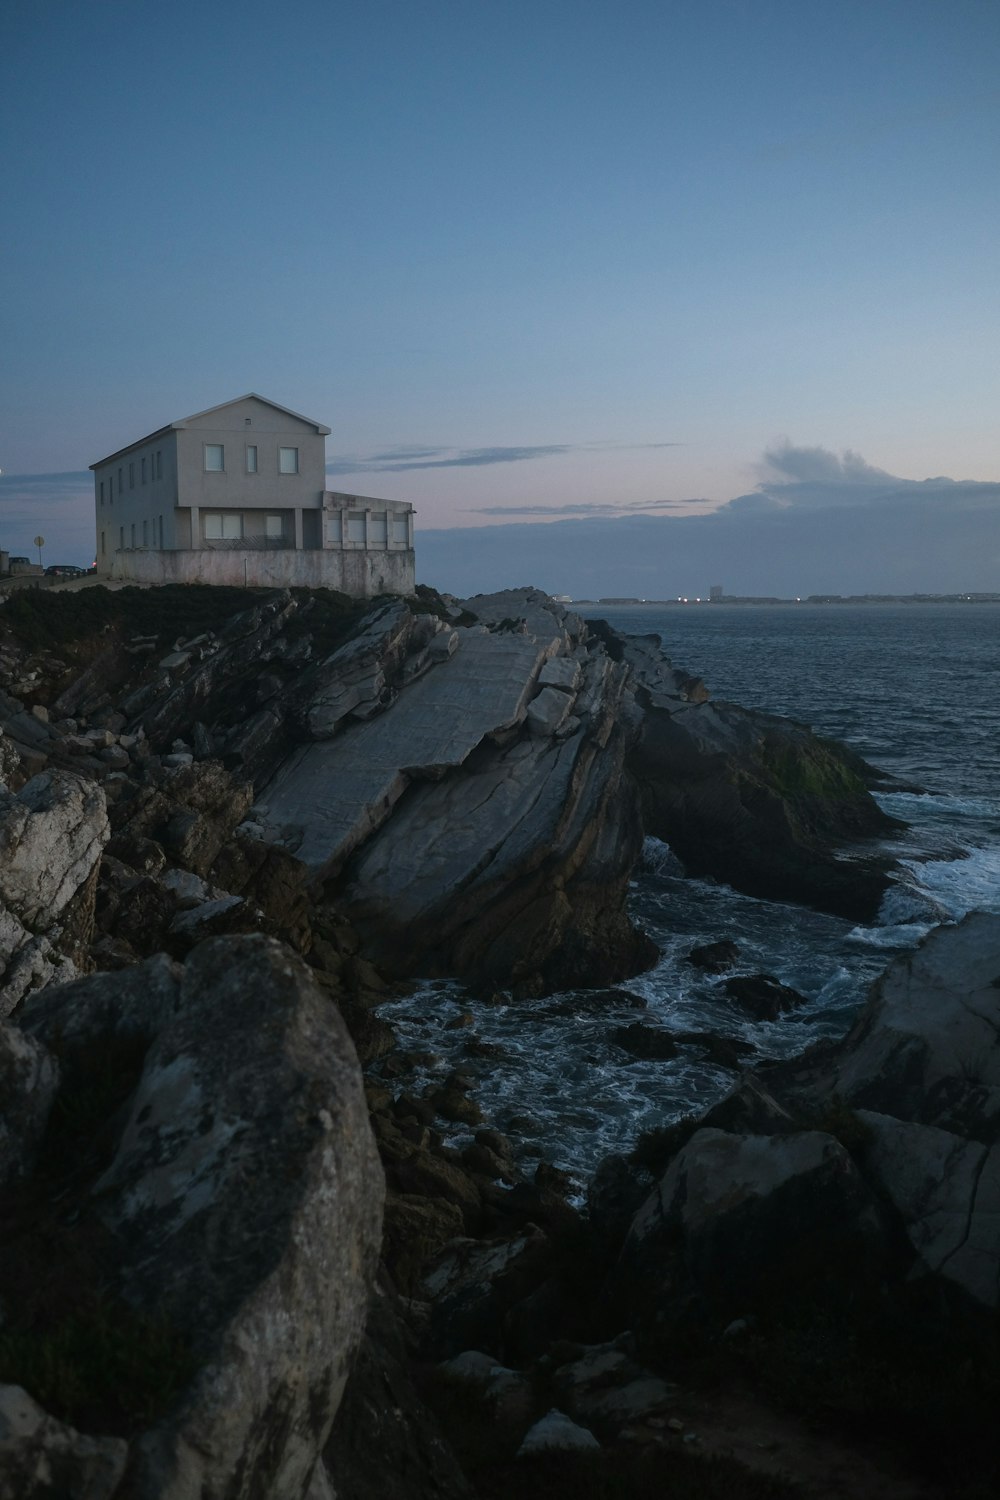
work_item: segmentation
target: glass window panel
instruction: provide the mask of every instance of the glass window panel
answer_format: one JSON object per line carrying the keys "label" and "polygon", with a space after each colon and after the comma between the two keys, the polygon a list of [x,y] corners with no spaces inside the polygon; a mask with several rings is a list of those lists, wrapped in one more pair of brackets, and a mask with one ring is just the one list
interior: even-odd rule
{"label": "glass window panel", "polygon": [[248,445],[246,449],[246,467],[248,473],[256,473],[258,470],[258,451],[256,445]]}
{"label": "glass window panel", "polygon": [[204,537],[208,540],[221,539],[223,534],[222,529],[222,516],[217,513],[203,513],[203,519]]}
{"label": "glass window panel", "polygon": [[267,538],[281,538],[283,534],[283,528],[282,517],[279,515],[268,515],[265,522],[266,534]]}
{"label": "glass window panel", "polygon": [[392,540],[396,542],[408,543],[408,522],[406,517],[392,520]]}
{"label": "glass window panel", "polygon": [[348,540],[354,542],[364,542],[365,538],[365,520],[363,515],[353,515],[348,517]]}
{"label": "glass window panel", "polygon": [[242,537],[242,516],[238,514],[223,514],[222,519],[222,534],[225,539],[237,539]]}
{"label": "glass window panel", "polygon": [[224,444],[204,444],[204,450],[205,470],[211,472],[220,472],[224,470]]}
{"label": "glass window panel", "polygon": [[370,514],[368,528],[368,538],[370,542],[385,542],[387,538],[387,524],[385,514]]}
{"label": "glass window panel", "polygon": [[342,539],[342,521],[339,513],[326,518],[326,537],[328,541],[340,543]]}
{"label": "glass window panel", "polygon": [[279,447],[279,472],[283,474],[298,474],[298,459],[299,451],[297,447]]}

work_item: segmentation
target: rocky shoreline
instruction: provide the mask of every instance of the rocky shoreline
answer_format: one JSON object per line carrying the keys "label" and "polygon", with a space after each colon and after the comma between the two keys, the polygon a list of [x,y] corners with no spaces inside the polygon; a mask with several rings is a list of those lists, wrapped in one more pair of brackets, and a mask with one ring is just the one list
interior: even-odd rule
{"label": "rocky shoreline", "polygon": [[[879,774],[802,726],[714,701],[649,638],[622,638],[528,589],[458,602],[430,594],[363,607],[320,591],[159,590],[11,599],[0,615],[0,1072],[7,1102],[0,1151],[5,1200],[0,1357],[0,1496],[454,1498],[510,1493],[652,1494],[667,1472],[678,1495],[975,1494],[988,1465],[976,1445],[981,1395],[993,1389],[1000,1171],[1000,933],[996,919],[973,916],[891,967],[850,1038],[794,1063],[735,1075],[733,1092],[710,1112],[599,1164],[583,1206],[565,1176],[485,1121],[461,1070],[424,1094],[377,1006],[414,975],[457,977],[483,998],[500,988],[526,1001],[569,986],[605,987],[643,969],[655,954],[627,916],[626,889],[646,832],[667,841],[692,871],[859,919],[873,915],[892,875],[875,843],[892,825],[868,793]],[[969,1457],[967,1488],[937,1489],[929,1457],[905,1451],[926,1418],[930,1374],[945,1358],[967,1372],[941,1399]],[[798,1434],[765,1453],[741,1447],[739,1433],[779,1417]],[[815,1455],[836,1450],[854,1487],[822,1488]],[[911,1383],[894,1406],[878,1393],[895,1363]],[[452,1122],[468,1127],[469,1145],[446,1144]],[[49,1296],[70,1277],[78,1296]]]}

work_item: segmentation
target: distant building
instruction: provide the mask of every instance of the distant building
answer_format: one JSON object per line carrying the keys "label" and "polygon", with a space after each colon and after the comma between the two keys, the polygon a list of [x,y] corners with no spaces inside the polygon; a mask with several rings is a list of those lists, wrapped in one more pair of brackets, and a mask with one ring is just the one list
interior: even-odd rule
{"label": "distant building", "polygon": [[718,584],[710,585],[709,596],[709,602],[721,602],[724,597],[723,585]]}
{"label": "distant building", "polygon": [[407,503],[328,491],[325,487],[325,438],[331,429],[252,393],[160,428],[94,464],[97,575],[144,583],[194,583],[323,586],[363,598],[386,592],[409,594],[414,590],[413,507]]}

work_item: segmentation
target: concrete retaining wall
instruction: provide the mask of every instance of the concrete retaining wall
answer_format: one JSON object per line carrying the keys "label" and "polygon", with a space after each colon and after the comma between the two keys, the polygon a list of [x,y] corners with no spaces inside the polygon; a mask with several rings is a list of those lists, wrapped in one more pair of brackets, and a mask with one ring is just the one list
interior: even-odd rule
{"label": "concrete retaining wall", "polygon": [[117,551],[111,559],[111,578],[141,584],[186,584],[201,583],[240,586],[284,587],[293,586],[331,588],[359,598],[368,598],[384,593],[412,594],[415,586],[415,559],[413,550],[295,550],[204,549],[164,551]]}

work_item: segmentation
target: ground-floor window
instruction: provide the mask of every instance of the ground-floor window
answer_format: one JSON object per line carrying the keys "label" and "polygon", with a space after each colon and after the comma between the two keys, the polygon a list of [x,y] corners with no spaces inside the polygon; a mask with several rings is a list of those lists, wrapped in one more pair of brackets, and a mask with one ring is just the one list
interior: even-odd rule
{"label": "ground-floor window", "polygon": [[283,520],[281,515],[267,515],[265,522],[265,534],[270,539],[281,539],[283,535]]}
{"label": "ground-floor window", "polygon": [[239,539],[243,536],[243,519],[241,514],[203,512],[204,538],[208,540]]}

